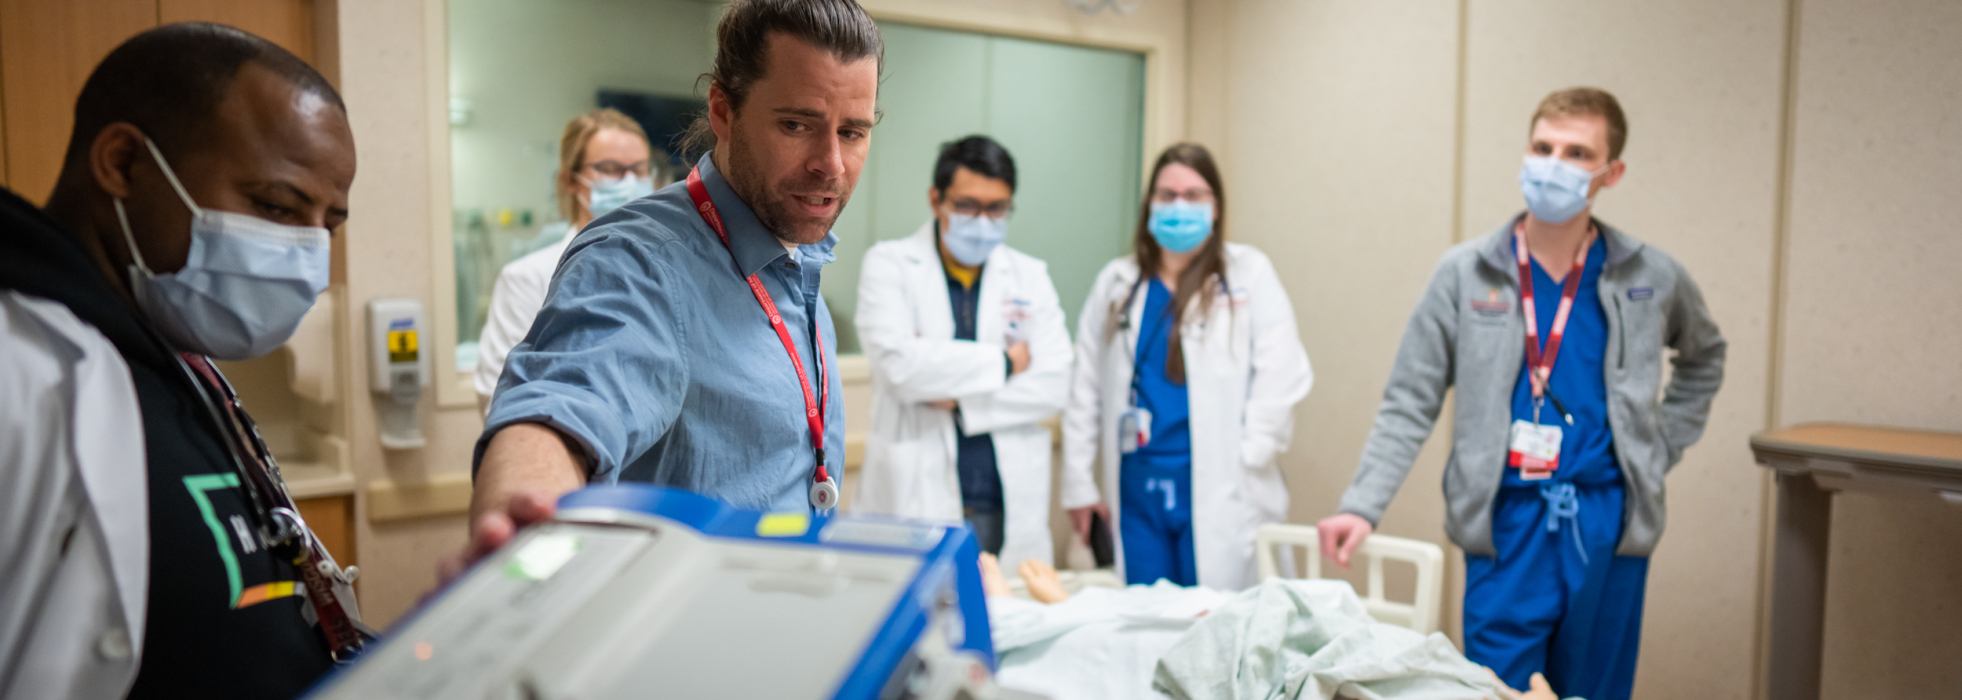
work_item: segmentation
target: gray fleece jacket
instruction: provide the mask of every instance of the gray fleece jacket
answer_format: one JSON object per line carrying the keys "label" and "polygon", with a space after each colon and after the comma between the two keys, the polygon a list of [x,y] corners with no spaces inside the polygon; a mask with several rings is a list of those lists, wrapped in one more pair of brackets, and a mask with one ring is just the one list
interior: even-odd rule
{"label": "gray fleece jacket", "polygon": [[[1453,247],[1443,257],[1410,320],[1356,475],[1339,509],[1377,523],[1409,471],[1442,408],[1447,390],[1456,387],[1452,443],[1444,477],[1448,537],[1472,555],[1493,555],[1492,510],[1506,467],[1512,395],[1523,365],[1525,320],[1519,308],[1518,269],[1510,238],[1517,217],[1489,235]],[[1625,483],[1623,528],[1617,554],[1646,557],[1655,548],[1665,524],[1665,475],[1702,435],[1713,398],[1721,385],[1726,344],[1688,272],[1670,256],[1596,220],[1608,256],[1597,287],[1609,328],[1604,365],[1612,443]],[[1664,348],[1676,350],[1667,391],[1662,390]]]}

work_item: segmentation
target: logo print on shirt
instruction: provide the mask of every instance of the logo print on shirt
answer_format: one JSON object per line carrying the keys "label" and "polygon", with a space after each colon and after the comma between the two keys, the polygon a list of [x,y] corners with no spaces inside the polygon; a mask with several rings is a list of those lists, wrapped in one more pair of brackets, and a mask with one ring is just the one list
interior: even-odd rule
{"label": "logo print on shirt", "polygon": [[[230,608],[239,609],[271,600],[296,595],[296,586],[294,581],[276,581],[245,587],[242,572],[236,555],[233,551],[232,538],[217,514],[208,492],[221,489],[239,487],[239,477],[235,472],[189,476],[183,477],[182,482],[213,536],[219,557],[224,567],[229,588]],[[256,537],[240,516],[234,515],[229,518],[236,533],[239,548],[246,554],[255,553],[258,548]]]}
{"label": "logo print on shirt", "polygon": [[1652,287],[1637,287],[1628,290],[1628,297],[1632,300],[1645,300],[1653,297],[1654,291]]}

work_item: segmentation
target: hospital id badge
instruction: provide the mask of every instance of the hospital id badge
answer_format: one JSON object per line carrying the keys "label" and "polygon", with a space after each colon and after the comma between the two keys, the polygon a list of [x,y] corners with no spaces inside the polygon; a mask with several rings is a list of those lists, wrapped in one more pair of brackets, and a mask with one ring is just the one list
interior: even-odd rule
{"label": "hospital id badge", "polygon": [[1516,420],[1512,423],[1508,464],[1521,470],[1520,477],[1525,480],[1542,480],[1550,477],[1552,472],[1557,469],[1563,434],[1561,427],[1557,425],[1541,425],[1525,420]]}
{"label": "hospital id badge", "polygon": [[1149,444],[1152,415],[1147,409],[1140,407],[1133,407],[1118,415],[1118,440],[1120,452],[1124,454],[1133,453]]}

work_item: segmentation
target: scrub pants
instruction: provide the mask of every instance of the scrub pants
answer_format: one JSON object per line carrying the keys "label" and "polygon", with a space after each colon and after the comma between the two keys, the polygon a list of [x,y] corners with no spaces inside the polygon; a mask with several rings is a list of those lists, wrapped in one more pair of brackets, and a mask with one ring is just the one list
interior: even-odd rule
{"label": "scrub pants", "polygon": [[1524,690],[1532,673],[1543,672],[1560,697],[1578,696],[1594,700],[1626,700],[1631,695],[1638,650],[1648,559],[1614,555],[1621,533],[1623,490],[1619,484],[1586,487],[1558,481],[1550,484],[1501,488],[1494,507],[1493,530],[1497,556],[1466,556],[1467,577],[1463,621],[1466,657],[1491,668],[1510,686]]}
{"label": "scrub pants", "polygon": [[1120,530],[1127,584],[1151,584],[1163,578],[1184,587],[1197,585],[1191,503],[1191,461],[1189,455],[1153,455],[1134,453],[1122,456],[1120,467]]}

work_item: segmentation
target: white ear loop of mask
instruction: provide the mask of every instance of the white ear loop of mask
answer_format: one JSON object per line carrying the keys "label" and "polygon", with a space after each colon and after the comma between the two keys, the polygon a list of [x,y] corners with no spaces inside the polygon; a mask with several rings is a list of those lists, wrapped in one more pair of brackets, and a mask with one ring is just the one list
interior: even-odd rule
{"label": "white ear loop of mask", "polygon": [[[202,214],[202,210],[189,195],[165,160],[158,148],[150,138],[145,136],[143,141],[170,185],[195,218]],[[146,264],[133,236],[121,198],[112,198],[112,202],[135,265],[148,276],[155,274]]]}

